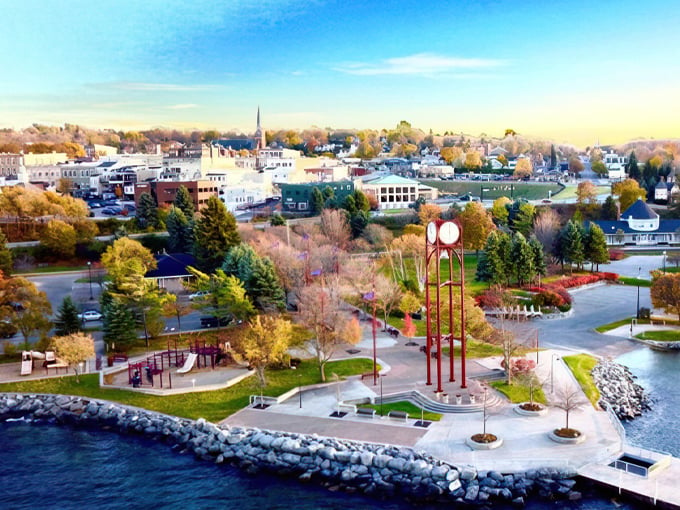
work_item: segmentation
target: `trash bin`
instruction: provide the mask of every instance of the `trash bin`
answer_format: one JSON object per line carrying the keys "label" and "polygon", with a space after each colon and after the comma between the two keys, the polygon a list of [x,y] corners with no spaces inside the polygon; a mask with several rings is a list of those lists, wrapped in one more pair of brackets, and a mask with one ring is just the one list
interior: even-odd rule
{"label": "trash bin", "polygon": [[108,356],[107,359],[107,365],[108,367],[112,367],[114,363],[114,357],[112,356]]}

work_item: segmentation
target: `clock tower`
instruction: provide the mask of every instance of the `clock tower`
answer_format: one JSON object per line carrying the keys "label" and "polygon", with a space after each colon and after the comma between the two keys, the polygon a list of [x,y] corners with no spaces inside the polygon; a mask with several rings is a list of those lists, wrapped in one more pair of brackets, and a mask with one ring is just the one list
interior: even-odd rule
{"label": "clock tower", "polygon": [[436,373],[437,393],[442,392],[442,352],[443,344],[448,342],[449,350],[449,382],[455,381],[454,347],[457,342],[460,346],[460,372],[461,388],[466,388],[466,341],[465,326],[463,233],[460,223],[455,220],[437,220],[429,223],[426,228],[426,264],[425,281],[427,334],[426,353],[427,385],[433,384],[433,358]]}

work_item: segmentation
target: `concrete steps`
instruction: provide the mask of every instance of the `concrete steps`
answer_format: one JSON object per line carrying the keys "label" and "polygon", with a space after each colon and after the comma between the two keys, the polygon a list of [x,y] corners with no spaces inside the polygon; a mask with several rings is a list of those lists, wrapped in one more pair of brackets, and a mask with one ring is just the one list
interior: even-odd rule
{"label": "concrete steps", "polygon": [[[455,402],[455,395],[448,396],[453,402],[445,403],[431,399],[415,389],[404,391],[385,395],[381,398],[383,403],[391,403],[405,400],[410,402],[429,411],[446,414],[481,412],[484,407],[484,401],[476,401],[474,404],[468,403],[457,405]],[[487,397],[487,409],[500,405],[503,401],[496,393],[489,391]],[[380,404],[380,397],[376,397],[375,402]],[[464,396],[464,400],[469,402],[468,396]]]}

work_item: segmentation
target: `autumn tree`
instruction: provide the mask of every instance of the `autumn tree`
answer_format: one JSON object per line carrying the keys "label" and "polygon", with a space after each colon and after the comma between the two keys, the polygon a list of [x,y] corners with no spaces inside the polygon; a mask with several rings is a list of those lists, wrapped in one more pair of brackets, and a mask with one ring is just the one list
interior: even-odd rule
{"label": "autumn tree", "polygon": [[12,252],[7,246],[7,239],[1,229],[0,231],[0,278],[4,277],[6,278],[10,276],[12,272],[13,268],[13,257]]}
{"label": "autumn tree", "polygon": [[485,246],[488,235],[495,227],[492,219],[490,215],[481,203],[477,202],[470,202],[466,204],[465,208],[457,217],[461,224],[465,248],[471,250],[480,250]]}
{"label": "autumn tree", "polygon": [[59,308],[54,322],[55,332],[56,336],[63,336],[72,334],[81,331],[81,321],[78,317],[78,310],[70,296],[66,296],[63,300]]}
{"label": "autumn tree", "polygon": [[51,220],[47,225],[41,236],[40,242],[49,252],[55,256],[69,259],[75,256],[76,240],[76,232],[73,226],[60,220]]}
{"label": "autumn tree", "polygon": [[437,220],[441,217],[442,209],[438,205],[434,204],[427,204],[427,203],[420,206],[418,213],[419,221],[421,225],[426,225],[433,221]]}
{"label": "autumn tree", "polygon": [[347,219],[347,215],[344,211],[335,209],[324,209],[321,214],[321,232],[330,240],[332,244],[341,249],[345,249],[348,245],[351,238],[351,230]]}
{"label": "autumn tree", "polygon": [[509,212],[508,207],[512,202],[508,197],[502,196],[496,199],[495,199],[491,208],[491,213],[494,220],[500,225],[507,225],[508,221]]}
{"label": "autumn tree", "polygon": [[195,281],[192,286],[193,290],[199,290],[208,292],[205,298],[196,302],[195,307],[204,310],[218,319],[235,320],[249,320],[255,312],[252,302],[248,297],[244,285],[238,277],[226,274],[222,269],[218,269],[213,273],[209,275],[189,266],[189,270],[195,277]]}
{"label": "autumn tree", "polygon": [[620,211],[623,212],[636,202],[639,199],[645,199],[647,193],[645,189],[641,188],[639,184],[636,180],[628,178],[623,181],[614,183],[612,190],[614,195],[618,197],[620,206]]}
{"label": "autumn tree", "polygon": [[523,179],[527,177],[531,177],[533,173],[533,168],[531,162],[528,158],[518,158],[515,169],[513,173],[513,177],[517,179]]}
{"label": "autumn tree", "polygon": [[332,357],[341,345],[353,345],[359,342],[360,336],[350,330],[351,326],[351,320],[342,310],[342,302],[340,298],[338,286],[332,285],[311,285],[302,290],[299,303],[299,316],[302,324],[313,332],[313,339],[309,341],[316,357],[322,382],[326,382],[325,368],[326,364]]}
{"label": "autumn tree", "polygon": [[546,253],[552,253],[560,226],[558,214],[551,208],[542,208],[534,220],[533,231],[535,236],[542,245]]}
{"label": "autumn tree", "polygon": [[94,348],[94,342],[92,336],[81,333],[75,333],[64,336],[58,336],[53,338],[51,342],[57,357],[73,368],[76,378],[76,382],[80,384],[79,373],[79,367],[81,363],[93,357],[95,353]]}
{"label": "autumn tree", "polygon": [[203,271],[210,273],[221,265],[228,250],[240,242],[240,238],[234,216],[228,211],[222,201],[217,196],[210,196],[205,208],[201,210],[199,218],[195,221],[194,234],[194,255],[196,256],[198,268]]}
{"label": "autumn tree", "polygon": [[[412,290],[420,290],[421,283],[424,282],[425,272],[425,258],[422,237],[412,234],[405,234],[393,240],[389,248],[388,255],[388,261],[392,270],[394,279],[403,284]],[[410,283],[410,273],[407,269],[407,265],[405,261],[410,259],[414,272],[415,281]]]}
{"label": "autumn tree", "polygon": [[399,285],[399,284],[392,279],[379,274],[375,276],[374,296],[376,307],[383,313],[384,323],[384,327],[387,328],[388,318],[391,312],[399,306],[403,294]]}
{"label": "autumn tree", "polygon": [[584,205],[587,203],[592,203],[596,201],[597,197],[597,187],[590,181],[583,181],[578,184],[576,193],[577,197],[577,203],[580,205]]}
{"label": "autumn tree", "polygon": [[476,151],[469,151],[465,153],[465,161],[464,166],[468,169],[477,169],[482,166],[482,162],[480,153]]}
{"label": "autumn tree", "polygon": [[569,171],[575,175],[578,176],[584,169],[584,165],[582,161],[578,157],[574,156],[569,161]]}
{"label": "autumn tree", "polygon": [[654,280],[650,291],[653,306],[659,308],[663,308],[667,314],[677,314],[680,320],[680,273],[660,273]]}
{"label": "autumn tree", "polygon": [[608,170],[605,164],[601,161],[596,161],[592,163],[591,167],[592,171],[599,175],[600,176],[604,176],[608,175]]}
{"label": "autumn tree", "polygon": [[115,240],[102,256],[101,261],[103,266],[107,271],[111,282],[109,288],[114,292],[119,292],[121,284],[129,277],[134,277],[143,276],[149,271],[156,268],[157,264],[155,259],[150,251],[139,242],[126,237]]}
{"label": "autumn tree", "polygon": [[378,250],[384,250],[390,244],[394,237],[391,231],[382,225],[371,223],[363,230],[362,237]]}
{"label": "autumn tree", "polygon": [[261,386],[266,386],[265,368],[272,364],[279,363],[283,360],[292,341],[293,328],[291,322],[278,316],[266,315],[256,315],[250,322],[246,331],[234,347],[235,351],[243,357],[251,367],[255,368]]}
{"label": "autumn tree", "polygon": [[29,339],[33,334],[46,335],[52,325],[48,318],[52,313],[52,308],[45,292],[39,291],[33,283],[25,278],[16,277],[7,279],[0,279],[0,319],[10,322],[23,334],[25,346],[29,346]]}

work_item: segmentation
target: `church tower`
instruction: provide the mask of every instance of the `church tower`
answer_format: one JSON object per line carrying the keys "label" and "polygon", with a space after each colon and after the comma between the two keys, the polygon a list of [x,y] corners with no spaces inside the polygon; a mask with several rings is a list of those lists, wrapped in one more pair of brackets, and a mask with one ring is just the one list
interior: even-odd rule
{"label": "church tower", "polygon": [[257,149],[261,149],[266,148],[266,142],[265,133],[261,126],[260,109],[258,105],[257,114],[257,125],[255,133],[255,137],[257,145]]}

